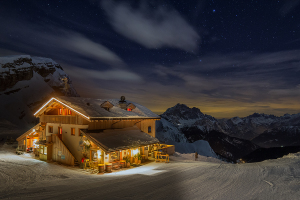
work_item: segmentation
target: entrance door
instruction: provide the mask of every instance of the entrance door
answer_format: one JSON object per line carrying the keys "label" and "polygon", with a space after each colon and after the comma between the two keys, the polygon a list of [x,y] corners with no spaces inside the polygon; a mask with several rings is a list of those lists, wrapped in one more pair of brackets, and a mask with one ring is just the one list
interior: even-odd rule
{"label": "entrance door", "polygon": [[58,136],[62,141],[62,127],[58,127]]}

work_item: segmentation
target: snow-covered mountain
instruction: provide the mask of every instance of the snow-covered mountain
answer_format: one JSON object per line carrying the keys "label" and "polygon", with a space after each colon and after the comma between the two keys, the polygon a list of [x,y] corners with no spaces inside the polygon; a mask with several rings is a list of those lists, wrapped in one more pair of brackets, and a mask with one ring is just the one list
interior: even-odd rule
{"label": "snow-covered mountain", "polygon": [[231,160],[236,160],[243,156],[248,154],[253,151],[259,147],[251,142],[243,139],[232,137],[224,133],[226,132],[219,121],[212,116],[203,114],[198,108],[190,108],[183,104],[178,104],[173,107],[166,110],[166,112],[161,115],[161,120],[157,122],[156,136],[161,142],[171,143],[175,142],[180,143],[194,143],[200,140],[204,140],[207,141],[214,152],[222,156]]}
{"label": "snow-covered mountain", "polygon": [[156,134],[159,140],[163,142],[174,141],[172,142],[192,143],[198,140],[204,140],[209,142],[209,144],[215,152],[225,157],[232,159],[245,155],[260,147],[268,147],[300,145],[300,114],[295,114],[291,115],[287,114],[279,117],[273,115],[261,114],[255,113],[243,118],[235,117],[228,119],[216,119],[209,115],[204,114],[197,108],[190,108],[183,104],[178,104],[173,107],[167,109],[166,112],[161,115],[162,119],[157,122],[157,132]]}
{"label": "snow-covered mountain", "polygon": [[[5,123],[13,125],[30,126],[34,123],[36,123],[36,119],[32,116],[34,111],[51,96],[59,96],[63,95],[70,96],[79,96],[73,86],[70,78],[63,70],[61,66],[50,58],[34,57],[27,55],[21,55],[17,56],[0,57],[0,119],[1,123]],[[67,78],[67,88],[65,84],[61,78]]]}
{"label": "snow-covered mountain", "polygon": [[280,129],[283,127],[300,127],[300,113],[291,115],[287,114],[283,116],[278,117],[273,115],[261,114],[255,113],[243,118],[236,117],[229,119],[223,119],[219,121],[224,130],[228,135],[245,139],[249,139],[249,140],[253,139],[263,133],[267,131],[268,132],[273,129]]}

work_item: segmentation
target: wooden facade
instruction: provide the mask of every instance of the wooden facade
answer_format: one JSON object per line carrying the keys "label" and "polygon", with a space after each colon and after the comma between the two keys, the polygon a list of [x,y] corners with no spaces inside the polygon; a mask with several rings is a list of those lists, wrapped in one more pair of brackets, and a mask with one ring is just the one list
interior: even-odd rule
{"label": "wooden facade", "polygon": [[74,165],[75,158],[73,155],[66,146],[60,139],[57,134],[52,134],[52,140],[53,144],[52,149],[52,160],[58,162],[69,165]]}
{"label": "wooden facade", "polygon": [[[133,118],[120,117],[114,118],[110,117],[102,118],[101,117],[97,118],[84,115],[73,109],[69,106],[58,102],[50,100],[39,109],[35,115],[39,117],[40,123],[28,131],[18,138],[19,145],[25,150],[29,148],[35,148],[38,153],[41,160],[50,160],[69,165],[74,165],[75,161],[81,161],[82,158],[86,156],[83,152],[85,147],[82,144],[84,138],[80,133],[81,129],[91,130],[120,129],[136,126],[142,131],[154,137],[155,137],[155,121],[160,119],[156,118],[139,117]],[[108,162],[111,158],[110,153],[105,152],[93,143],[88,156],[92,159],[92,155],[96,152],[101,154],[97,161],[101,163]],[[113,106],[111,103],[106,101],[100,106],[108,112]],[[123,155],[133,156],[130,149],[126,150],[122,150],[119,157]],[[130,111],[131,110],[136,108],[133,104],[129,104]],[[40,144],[38,148],[36,144]],[[144,153],[144,149],[140,151]]]}

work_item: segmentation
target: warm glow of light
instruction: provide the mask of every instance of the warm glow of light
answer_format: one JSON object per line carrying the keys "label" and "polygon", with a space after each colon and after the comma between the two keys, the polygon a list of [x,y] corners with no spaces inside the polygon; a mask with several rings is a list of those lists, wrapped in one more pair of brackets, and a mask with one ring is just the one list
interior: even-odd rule
{"label": "warm glow of light", "polygon": [[128,108],[127,107],[127,111],[132,111],[132,109]]}
{"label": "warm glow of light", "polygon": [[99,150],[97,150],[98,159],[100,159],[101,155],[101,151]]}
{"label": "warm glow of light", "polygon": [[133,149],[132,151],[132,155],[134,155],[138,154],[138,149]]}
{"label": "warm glow of light", "polygon": [[33,139],[33,146],[36,148],[40,146],[37,144],[36,145],[37,139]]}
{"label": "warm glow of light", "polygon": [[41,111],[45,106],[53,100],[57,101],[58,102],[71,110],[84,117],[88,119],[88,120],[91,119],[78,111],[67,105],[63,103],[55,98],[52,97],[49,101],[40,108],[34,115],[35,115]]}
{"label": "warm glow of light", "polygon": [[106,173],[105,176],[121,176],[134,175],[139,174],[151,176],[157,176],[158,174],[165,173],[168,171],[166,170],[158,170],[157,167],[158,169],[160,165],[158,164],[156,164],[151,166],[147,165],[142,166],[129,169],[123,171],[123,170],[115,172],[110,173]]}
{"label": "warm glow of light", "polygon": [[52,98],[47,102],[35,113],[33,114],[35,115],[41,111],[47,104],[51,102],[54,98]]}

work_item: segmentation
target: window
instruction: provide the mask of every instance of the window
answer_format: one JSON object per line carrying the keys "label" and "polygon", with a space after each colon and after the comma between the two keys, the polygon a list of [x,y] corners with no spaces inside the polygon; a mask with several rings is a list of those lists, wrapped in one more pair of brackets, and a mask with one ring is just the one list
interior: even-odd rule
{"label": "window", "polygon": [[71,135],[75,136],[75,128],[71,128]]}
{"label": "window", "polygon": [[81,129],[78,129],[78,136],[82,136],[82,134],[81,131],[80,133]]}
{"label": "window", "polygon": [[127,111],[132,111],[132,109],[131,108],[127,108]]}
{"label": "window", "polygon": [[62,115],[62,109],[60,107],[59,111],[59,115]]}
{"label": "window", "polygon": [[44,150],[44,155],[47,155],[47,147],[45,145]]}
{"label": "window", "polygon": [[60,134],[61,136],[62,132],[62,127],[58,127],[58,134]]}
{"label": "window", "polygon": [[49,133],[53,133],[53,126],[48,126],[48,131]]}
{"label": "window", "polygon": [[148,126],[148,133],[151,133],[151,126]]}
{"label": "window", "polygon": [[71,110],[68,110],[68,115],[71,115],[72,114]]}

